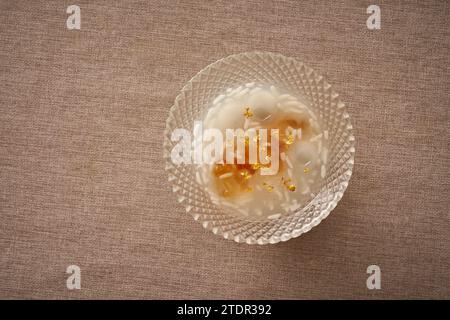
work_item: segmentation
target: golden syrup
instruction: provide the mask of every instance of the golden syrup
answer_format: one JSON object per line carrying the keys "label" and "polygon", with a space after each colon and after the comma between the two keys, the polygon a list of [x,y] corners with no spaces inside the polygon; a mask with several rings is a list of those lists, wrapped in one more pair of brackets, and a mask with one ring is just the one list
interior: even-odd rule
{"label": "golden syrup", "polygon": [[[213,174],[215,185],[220,196],[228,198],[241,195],[245,192],[252,192],[250,184],[254,176],[259,174],[260,167],[269,167],[271,164],[263,164],[259,162],[252,164],[249,163],[249,148],[248,137],[245,137],[245,164],[237,164],[237,158],[234,159],[234,164],[217,164],[213,166]],[[299,129],[309,135],[310,128],[308,121],[298,121],[294,119],[284,119],[275,125],[266,128],[270,133],[270,129],[279,129],[279,136],[278,141],[271,141],[271,143],[279,143],[279,155],[290,147],[295,141],[296,137],[291,133],[286,133],[288,128]],[[284,181],[283,184],[289,191],[293,192],[297,189],[294,184]],[[285,166],[280,156],[279,161],[279,175],[283,170]],[[264,182],[263,185],[266,190],[271,192],[274,187]],[[256,137],[258,156],[259,154],[259,149],[263,147],[259,144],[259,134]],[[271,146],[267,146],[267,154],[270,159],[271,156]],[[245,110],[249,114],[251,110]],[[235,152],[237,148],[235,143]]]}

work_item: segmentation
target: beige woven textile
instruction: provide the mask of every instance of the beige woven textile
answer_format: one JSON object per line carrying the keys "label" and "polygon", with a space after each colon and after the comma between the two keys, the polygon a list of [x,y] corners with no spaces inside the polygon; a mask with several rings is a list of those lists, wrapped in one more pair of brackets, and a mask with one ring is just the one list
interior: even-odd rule
{"label": "beige woven textile", "polygon": [[[450,132],[450,27],[450,2],[446,1],[149,1],[24,1],[0,0],[0,298],[84,299],[89,298],[233,298],[237,299],[356,298],[450,298]],[[346,102],[354,125],[357,145],[354,175],[343,198],[331,215],[312,231],[290,241],[271,246],[250,246],[227,241],[206,231],[176,203],[165,175],[161,149],[167,113],[182,85],[205,66],[229,54],[256,50],[276,52],[301,60],[322,74]],[[81,267],[81,290],[66,289],[66,267],[73,264]],[[67,9],[72,3],[81,6],[81,30],[66,29]],[[372,263],[381,267],[381,290],[366,289],[367,268]],[[381,7],[381,30],[368,30],[366,8],[373,3]]]}

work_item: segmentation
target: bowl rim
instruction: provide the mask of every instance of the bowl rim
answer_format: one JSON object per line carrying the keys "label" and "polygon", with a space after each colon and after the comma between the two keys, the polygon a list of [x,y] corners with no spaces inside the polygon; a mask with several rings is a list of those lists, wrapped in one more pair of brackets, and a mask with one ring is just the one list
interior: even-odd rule
{"label": "bowl rim", "polygon": [[[341,200],[347,188],[352,176],[354,170],[355,146],[356,142],[354,132],[355,130],[351,123],[351,118],[348,112],[347,104],[342,101],[339,94],[333,90],[333,86],[330,84],[319,74],[312,68],[295,58],[286,56],[282,54],[266,51],[260,51],[256,50],[232,54],[217,60],[207,65],[198,72],[188,81],[185,84],[175,98],[174,102],[170,108],[165,124],[163,149],[165,162],[165,172],[168,173],[169,169],[167,162],[170,162],[170,157],[166,155],[166,147],[168,146],[167,137],[170,136],[170,121],[178,106],[179,99],[182,99],[184,93],[190,91],[193,83],[212,67],[223,63],[228,60],[233,60],[240,56],[257,55],[266,55],[288,60],[296,64],[300,64],[311,74],[316,78],[320,78],[324,85],[328,86],[331,94],[335,96],[336,102],[341,104],[341,108],[346,116],[349,134],[348,139],[351,145],[349,149],[350,157],[344,162],[351,167],[347,172],[347,179],[338,183],[342,188],[340,192],[335,192],[332,200],[328,201],[326,209],[321,210],[319,215],[304,225],[299,229],[295,229],[288,233],[282,235],[281,237],[272,235],[265,242],[255,241],[248,241],[248,238],[243,238],[238,236],[230,238],[227,232],[222,232],[208,223],[201,223],[199,217],[200,215],[188,210],[188,205],[184,204],[182,200],[177,202],[184,205],[186,211],[207,230],[228,240],[234,240],[235,242],[242,243],[263,245],[268,244],[274,244],[296,238],[309,231],[316,226],[330,214]],[[244,219],[237,217],[233,217],[240,221],[245,222],[266,222],[264,221],[253,221]],[[314,202],[314,197],[305,207]],[[168,181],[172,183],[169,174]],[[282,218],[290,217],[293,213]],[[172,190],[174,194],[177,191]]]}

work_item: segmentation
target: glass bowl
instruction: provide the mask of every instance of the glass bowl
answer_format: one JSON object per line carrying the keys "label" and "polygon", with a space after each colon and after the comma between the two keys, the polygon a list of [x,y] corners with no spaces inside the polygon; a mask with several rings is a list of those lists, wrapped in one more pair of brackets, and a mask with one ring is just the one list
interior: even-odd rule
{"label": "glass bowl", "polygon": [[[272,244],[299,236],[320,223],[334,209],[346,190],[353,171],[355,147],[352,125],[344,103],[340,100],[339,96],[325,80],[312,69],[297,60],[278,54],[263,52],[249,52],[229,56],[213,63],[202,70],[184,86],[170,110],[166,125],[164,141],[164,150],[165,168],[174,193],[178,202],[184,205],[186,211],[190,214],[207,229],[228,239],[249,244]],[[215,205],[206,190],[196,180],[196,165],[174,165],[171,160],[171,150],[177,143],[171,141],[171,132],[178,127],[192,132],[195,120],[202,120],[205,114],[211,106],[214,99],[228,88],[242,85],[251,82],[279,87],[302,97],[309,103],[309,107],[320,117],[322,126],[329,132],[329,158],[325,177],[318,192],[306,206],[293,213],[274,220],[250,221],[228,213],[222,208]]]}

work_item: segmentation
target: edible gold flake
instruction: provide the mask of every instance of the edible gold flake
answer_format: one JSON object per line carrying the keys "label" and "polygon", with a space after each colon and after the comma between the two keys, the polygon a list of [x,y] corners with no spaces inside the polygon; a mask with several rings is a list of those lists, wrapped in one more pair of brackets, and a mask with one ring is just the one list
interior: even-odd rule
{"label": "edible gold flake", "polygon": [[296,190],[296,186],[295,185],[290,183],[291,181],[291,179],[284,179],[284,177],[281,177],[281,179],[284,185],[289,191],[294,192]]}
{"label": "edible gold flake", "polygon": [[247,119],[252,117],[253,115],[253,113],[250,109],[250,107],[246,107],[244,114],[243,114]]}
{"label": "edible gold flake", "polygon": [[274,188],[273,186],[265,182],[263,182],[263,185],[267,191],[272,192]]}
{"label": "edible gold flake", "polygon": [[291,184],[292,185],[288,185],[287,187],[289,191],[294,192],[296,189],[295,185]]}
{"label": "edible gold flake", "polygon": [[261,168],[263,166],[259,163],[256,163],[251,165],[253,170],[257,170]]}
{"label": "edible gold flake", "polygon": [[240,175],[246,180],[250,179],[252,175],[246,170],[242,170],[241,172],[240,170]]}
{"label": "edible gold flake", "polygon": [[294,143],[294,137],[291,133],[290,136],[289,134],[285,142],[287,145],[290,145]]}

